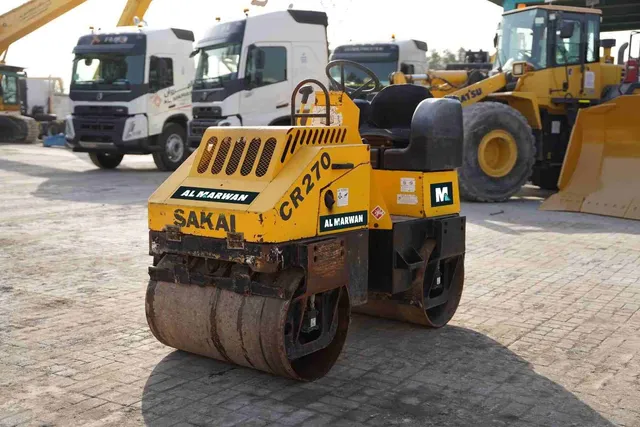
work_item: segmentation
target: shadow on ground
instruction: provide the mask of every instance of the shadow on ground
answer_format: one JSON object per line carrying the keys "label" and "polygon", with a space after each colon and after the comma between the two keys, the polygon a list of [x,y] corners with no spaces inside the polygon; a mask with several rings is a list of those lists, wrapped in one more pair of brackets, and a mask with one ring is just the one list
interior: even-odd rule
{"label": "shadow on ground", "polygon": [[169,175],[169,172],[161,172],[154,168],[132,168],[124,164],[113,170],[104,170],[95,168],[87,158],[86,163],[91,165],[92,169],[81,171],[72,171],[51,166],[38,165],[0,158],[0,170],[9,171],[45,179],[37,188],[33,195],[40,198],[55,200],[63,200],[77,202],[124,205],[129,204],[146,204],[148,198]]}
{"label": "shadow on ground", "polygon": [[462,214],[467,216],[468,222],[502,233],[512,235],[529,235],[537,233],[550,231],[563,234],[602,233],[616,233],[636,235],[640,234],[640,222],[632,220],[584,213],[553,211],[540,211],[539,208],[543,201],[555,192],[544,190],[531,186],[525,186],[516,195],[506,202],[500,203],[482,203],[462,202]]}
{"label": "shadow on ground", "polygon": [[327,377],[312,383],[299,383],[177,351],[169,354],[155,367],[145,386],[142,401],[142,412],[147,426],[158,426],[173,422],[185,422],[197,425],[264,425],[274,422],[280,425],[363,425],[494,426],[557,426],[604,427],[613,425],[563,387],[536,373],[530,364],[497,342],[468,329],[450,326],[437,330],[427,330],[410,325],[362,316],[355,316],[351,326],[350,337],[340,360]]}

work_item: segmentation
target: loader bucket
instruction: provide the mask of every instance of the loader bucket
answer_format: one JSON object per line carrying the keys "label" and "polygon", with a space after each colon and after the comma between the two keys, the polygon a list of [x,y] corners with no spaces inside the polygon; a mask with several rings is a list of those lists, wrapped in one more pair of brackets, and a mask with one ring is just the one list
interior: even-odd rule
{"label": "loader bucket", "polygon": [[621,96],[600,105],[580,110],[571,136],[558,183],[559,191],[544,202],[539,209],[550,211],[565,211],[589,213],[623,218],[640,220],[640,115],[640,94]]}

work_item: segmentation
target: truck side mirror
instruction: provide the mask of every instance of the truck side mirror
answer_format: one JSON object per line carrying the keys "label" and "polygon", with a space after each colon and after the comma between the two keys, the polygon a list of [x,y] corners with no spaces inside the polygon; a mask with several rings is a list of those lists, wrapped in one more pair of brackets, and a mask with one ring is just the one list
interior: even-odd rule
{"label": "truck side mirror", "polygon": [[560,23],[560,30],[559,32],[560,38],[564,39],[568,39],[572,37],[575,31],[575,22],[571,21],[564,21]]}
{"label": "truck side mirror", "polygon": [[496,48],[498,47],[498,40],[499,42],[498,34],[495,34],[493,41],[493,45],[495,49]]}

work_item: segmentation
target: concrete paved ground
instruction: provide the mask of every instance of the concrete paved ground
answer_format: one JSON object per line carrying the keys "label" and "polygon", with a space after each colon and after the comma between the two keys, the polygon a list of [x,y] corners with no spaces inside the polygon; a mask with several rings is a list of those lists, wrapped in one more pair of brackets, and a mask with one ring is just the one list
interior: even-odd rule
{"label": "concrete paved ground", "polygon": [[434,331],[389,321],[355,316],[342,358],[326,378],[310,384],[301,384],[180,352],[160,345],[148,331],[144,314],[144,297],[149,263],[145,200],[168,174],[156,171],[150,157],[128,157],[117,171],[98,171],[85,157],[57,148],[1,145],[0,156],[0,424],[45,426],[212,425],[296,425],[581,426],[640,426],[640,223],[588,215],[537,212],[543,193],[529,187],[507,204],[465,204],[463,209],[469,220],[466,285],[461,306],[450,326]]}

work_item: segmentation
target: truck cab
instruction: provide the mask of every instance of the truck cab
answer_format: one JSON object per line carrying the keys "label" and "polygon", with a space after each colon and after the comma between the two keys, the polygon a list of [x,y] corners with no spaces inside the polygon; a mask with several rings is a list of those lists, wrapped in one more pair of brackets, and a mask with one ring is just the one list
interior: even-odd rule
{"label": "truck cab", "polygon": [[[428,60],[426,55],[428,50],[427,43],[419,40],[397,40],[393,36],[391,42],[371,42],[355,44],[343,44],[336,47],[331,54],[331,60],[341,59],[354,61],[365,66],[374,72],[383,86],[389,85],[389,77],[392,73],[400,71],[406,74],[418,74],[425,73],[428,68]],[[354,73],[352,77],[346,76],[349,82],[355,84],[362,84],[363,73],[356,70],[350,70],[350,74]]]}
{"label": "truck cab", "polygon": [[101,168],[116,168],[125,154],[151,154],[159,170],[174,170],[190,155],[187,144],[187,125],[191,117],[191,88],[195,71],[194,60],[189,56],[193,49],[194,36],[191,31],[173,28],[156,29],[143,26],[131,27],[120,27],[116,30],[105,32],[96,32],[80,37],[74,51],[73,71],[69,95],[73,112],[66,120],[66,143],[74,152],[88,152],[94,164]]}
{"label": "truck cab", "polygon": [[307,78],[316,79],[326,84],[325,69],[328,57],[328,46],[326,28],[328,24],[327,14],[321,12],[289,9],[245,18],[241,20],[219,23],[208,29],[202,40],[197,42],[194,54],[197,59],[196,73],[191,96],[193,107],[193,119],[189,125],[189,140],[191,150],[197,148],[206,129],[212,126],[274,126],[290,124],[290,97],[296,83]]}

